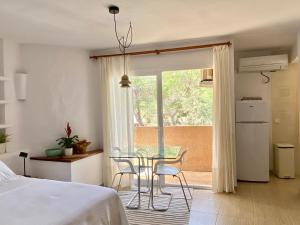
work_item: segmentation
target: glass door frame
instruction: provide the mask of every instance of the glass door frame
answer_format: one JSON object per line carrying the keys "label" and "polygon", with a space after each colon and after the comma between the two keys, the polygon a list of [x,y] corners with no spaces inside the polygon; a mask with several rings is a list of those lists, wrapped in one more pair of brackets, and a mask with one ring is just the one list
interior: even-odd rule
{"label": "glass door frame", "polygon": [[165,153],[164,152],[164,127],[163,122],[164,124],[163,117],[163,105],[162,86],[162,72],[161,70],[159,76],[158,74],[156,75],[157,93],[157,121],[158,129],[157,136],[159,152],[161,154]]}

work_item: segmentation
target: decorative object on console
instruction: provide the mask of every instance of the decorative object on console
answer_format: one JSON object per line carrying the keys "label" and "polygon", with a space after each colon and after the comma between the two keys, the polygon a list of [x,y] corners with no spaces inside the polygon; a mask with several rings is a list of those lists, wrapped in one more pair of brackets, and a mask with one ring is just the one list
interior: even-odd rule
{"label": "decorative object on console", "polygon": [[6,144],[8,141],[8,136],[10,136],[4,133],[5,132],[0,132],[0,154],[2,154],[6,153]]}
{"label": "decorative object on console", "polygon": [[68,122],[67,124],[67,127],[65,129],[67,136],[68,137],[62,137],[56,140],[60,146],[64,148],[64,153],[67,157],[68,156],[73,154],[73,145],[77,143],[79,141],[78,136],[79,135],[75,135],[72,137],[71,138],[72,130]]}
{"label": "decorative object on console", "polygon": [[77,143],[73,145],[73,153],[76,154],[84,154],[87,152],[87,148],[89,144],[90,146],[91,142],[89,142],[86,140],[82,140]]}
{"label": "decorative object on console", "polygon": [[27,86],[27,80],[28,74],[24,73],[17,73],[15,76],[15,83],[16,97],[17,99],[22,101],[26,100]]}
{"label": "decorative object on console", "polygon": [[23,175],[26,177],[31,177],[28,175],[26,175],[26,158],[28,157],[28,153],[24,152],[20,152],[19,157],[22,157],[23,158],[23,162],[24,170]]}
{"label": "decorative object on console", "polygon": [[51,157],[55,157],[62,156],[63,154],[63,150],[60,148],[51,148],[53,149],[49,149],[45,150],[46,156]]}

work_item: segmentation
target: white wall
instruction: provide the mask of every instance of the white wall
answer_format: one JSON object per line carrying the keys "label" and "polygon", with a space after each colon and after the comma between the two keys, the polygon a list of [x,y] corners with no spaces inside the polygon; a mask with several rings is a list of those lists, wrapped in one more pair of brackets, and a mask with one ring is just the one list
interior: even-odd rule
{"label": "white wall", "polygon": [[296,41],[293,45],[290,51],[290,62],[295,63],[293,62],[298,62],[298,44],[297,39]]}
{"label": "white wall", "polygon": [[[20,45],[12,41],[6,40],[0,40],[0,66],[1,74],[10,78],[11,80],[5,83],[4,89],[1,85],[1,93],[4,91],[5,99],[10,101],[5,107],[6,123],[13,125],[6,132],[11,135],[7,148],[8,153],[0,156],[0,160],[5,161],[16,173],[22,174],[23,161],[17,156],[20,151],[25,151],[29,152],[33,155],[43,155],[46,148],[56,146],[55,140],[64,134],[64,129],[66,122],[70,122],[74,132],[82,138],[86,138],[92,142],[90,149],[102,147],[101,121],[99,95],[99,80],[98,67],[97,63],[90,60],[88,51],[80,49],[38,45]],[[15,90],[14,79],[16,72],[25,72],[29,74],[27,95],[26,101],[20,101],[16,99]]]}
{"label": "white wall", "polygon": [[[299,136],[298,111],[298,73],[299,69],[298,67],[298,63],[290,63],[287,70],[279,71],[272,74],[272,110],[273,122],[272,131],[273,143],[289,143],[295,145],[295,155],[296,159],[299,158],[299,154],[298,137]],[[296,162],[296,171],[299,171],[300,167],[298,159]]]}
{"label": "white wall", "polygon": [[92,142],[91,149],[102,146],[102,137],[100,133],[100,124],[98,88],[98,74],[96,74],[95,65],[93,65],[89,58],[88,52],[84,50],[41,45],[20,45],[20,69],[29,74],[28,82],[27,99],[21,103],[22,111],[20,128],[22,135],[22,145],[33,154],[42,154],[45,149],[56,146],[56,139],[65,134],[64,129],[67,122],[71,124],[74,134],[78,134],[82,138],[86,138]]}

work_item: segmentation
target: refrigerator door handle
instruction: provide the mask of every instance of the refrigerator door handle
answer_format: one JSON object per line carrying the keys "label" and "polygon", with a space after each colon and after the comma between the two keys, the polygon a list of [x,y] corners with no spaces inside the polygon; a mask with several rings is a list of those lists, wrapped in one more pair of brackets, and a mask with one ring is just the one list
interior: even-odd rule
{"label": "refrigerator door handle", "polygon": [[262,121],[240,121],[235,123],[244,124],[263,124],[268,123],[270,122]]}

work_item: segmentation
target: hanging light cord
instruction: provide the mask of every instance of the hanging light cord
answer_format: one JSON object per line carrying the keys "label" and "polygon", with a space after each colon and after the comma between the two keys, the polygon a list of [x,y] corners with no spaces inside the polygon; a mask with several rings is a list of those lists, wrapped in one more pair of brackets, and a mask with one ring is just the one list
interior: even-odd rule
{"label": "hanging light cord", "polygon": [[126,39],[124,36],[119,37],[117,30],[117,26],[116,17],[114,13],[114,25],[116,38],[118,42],[118,46],[120,50],[123,55],[124,61],[124,74],[127,74],[126,59],[126,48],[127,50],[130,46],[131,47],[133,36],[131,21],[129,27],[129,28],[126,35]]}
{"label": "hanging light cord", "polygon": [[[126,39],[125,40],[124,36],[119,37],[117,30],[116,14],[114,14],[114,21],[115,33],[117,40],[119,44],[120,51],[123,53],[123,51],[130,47],[132,43],[133,35],[132,30],[132,26],[131,21],[129,27],[129,28],[126,35]],[[128,43],[128,39],[130,36],[130,40]]]}

